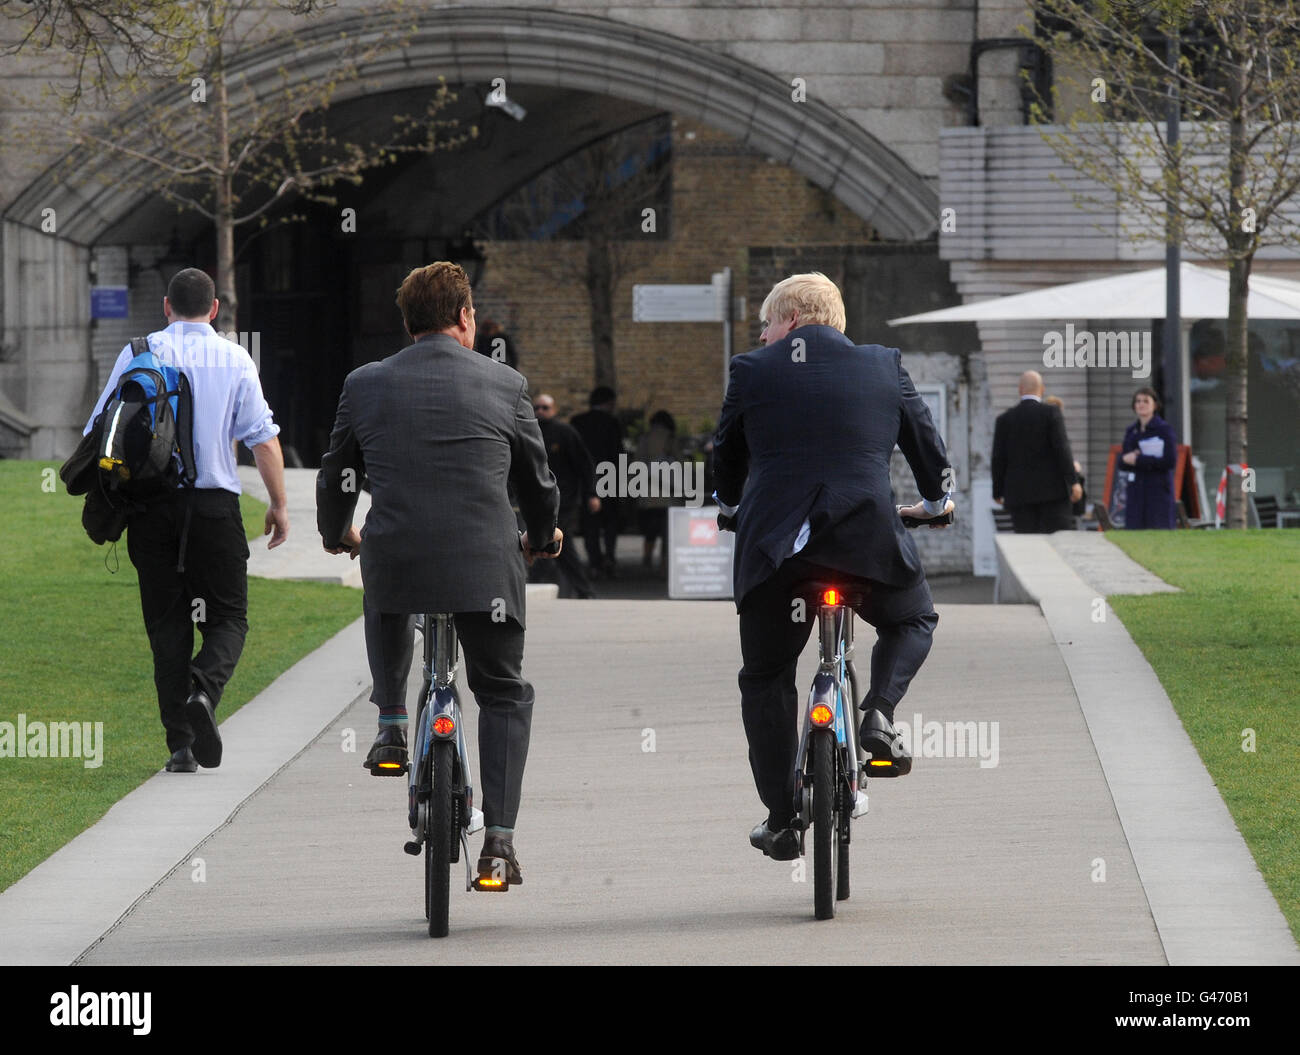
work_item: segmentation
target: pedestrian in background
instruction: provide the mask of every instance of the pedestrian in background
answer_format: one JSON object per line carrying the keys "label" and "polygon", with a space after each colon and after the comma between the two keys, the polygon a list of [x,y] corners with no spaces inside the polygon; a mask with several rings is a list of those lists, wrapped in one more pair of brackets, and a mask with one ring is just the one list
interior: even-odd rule
{"label": "pedestrian in background", "polygon": [[[624,453],[625,428],[615,414],[616,392],[608,386],[598,386],[589,394],[589,411],[573,416],[570,423],[578,431],[599,472],[602,463],[608,463],[616,474],[620,454]],[[617,575],[616,549],[623,508],[622,496],[617,495],[603,496],[598,513],[584,512],[582,525],[585,545],[592,574],[603,574],[611,578]]]}
{"label": "pedestrian in background", "polygon": [[[660,409],[651,417],[647,431],[638,439],[636,459],[651,470],[651,479],[663,479],[653,467],[655,463],[671,462],[677,459],[677,440],[675,419],[668,411]],[[666,544],[668,509],[675,503],[672,495],[661,495],[657,497],[642,497],[638,499],[638,525],[643,536],[643,568],[653,568],[653,558],[656,542],[660,542],[660,571],[666,569]]]}
{"label": "pedestrian in background", "polygon": [[[1083,473],[1083,467],[1076,458],[1073,462],[1074,468],[1074,483],[1078,485],[1078,497],[1073,501],[1072,512],[1075,517],[1082,517],[1086,514],[1087,504],[1086,479]],[[1055,407],[1064,417],[1064,404],[1060,397],[1053,395],[1044,396],[1043,403]],[[1072,498],[1075,493],[1072,488]]]}
{"label": "pedestrian in background", "polygon": [[1160,403],[1156,392],[1147,386],[1134,393],[1131,405],[1138,419],[1129,426],[1123,439],[1121,462],[1129,467],[1125,509],[1125,527],[1131,529],[1174,529],[1176,520],[1173,486],[1173,471],[1176,463],[1177,441],[1171,426],[1158,413]]}
{"label": "pedestrian in background", "polygon": [[1022,374],[1019,384],[1020,403],[996,418],[992,458],[992,485],[994,501],[1007,507],[1016,533],[1049,533],[1073,528],[1071,505],[1082,497],[1082,489],[1075,481],[1075,466],[1060,410],[1042,403],[1043,384],[1041,375],[1031,370]]}
{"label": "pedestrian in background", "polygon": [[[600,512],[601,500],[596,496],[594,467],[590,456],[576,429],[557,419],[555,400],[548,394],[539,394],[532,403],[547,452],[548,462],[559,489],[559,527],[567,537],[575,538],[581,512],[596,513]],[[575,596],[580,599],[591,599],[596,596],[575,546],[564,547],[554,563],[554,569],[560,578],[561,596]],[[547,566],[534,564],[534,571],[549,570]]]}

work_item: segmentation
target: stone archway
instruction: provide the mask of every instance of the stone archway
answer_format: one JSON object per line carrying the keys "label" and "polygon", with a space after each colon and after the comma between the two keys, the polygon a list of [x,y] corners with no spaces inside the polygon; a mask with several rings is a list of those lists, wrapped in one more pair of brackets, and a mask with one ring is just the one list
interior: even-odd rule
{"label": "stone archway", "polygon": [[[791,167],[835,196],[888,240],[915,241],[928,237],[937,227],[937,197],[926,181],[881,141],[822,102],[792,100],[791,85],[757,67],[671,35],[588,15],[509,8],[455,8],[424,10],[399,60],[387,55],[338,93],[338,104],[359,95],[416,87],[441,74],[451,83],[487,82],[494,78],[607,94],[698,119]],[[88,246],[139,198],[125,181],[114,181],[108,168],[88,153],[75,167],[97,177],[74,186],[55,182],[52,172],[37,180],[6,209],[6,219],[35,226],[41,208],[54,207],[61,217],[60,234]],[[365,27],[363,16],[323,21],[295,35],[291,73],[303,82],[329,74],[332,43],[339,33]],[[231,72],[247,79],[251,88],[278,86],[286,54],[281,46],[243,52]]]}
{"label": "stone archway", "polygon": [[[668,34],[588,15],[514,8],[453,8],[421,10],[406,48],[376,61],[358,81],[341,86],[336,105],[364,96],[420,87],[443,75],[449,83],[489,83],[493,79],[598,93],[697,119],[786,164],[842,202],[887,240],[916,241],[929,237],[937,227],[938,201],[930,185],[885,144],[831,107],[816,100],[793,102],[790,84],[756,66]],[[68,371],[84,371],[86,386],[94,386],[85,280],[90,249],[142,200],[129,177],[129,164],[84,152],[73,158],[73,168],[86,176],[75,184],[58,179],[52,168],[30,185],[5,209],[0,244],[6,310],[2,343],[20,356],[26,397],[18,408],[39,422],[28,443],[29,456],[55,456],[71,450],[84,408],[78,385],[68,383]],[[341,31],[359,34],[367,27],[365,15],[323,20],[296,34],[291,56],[282,45],[242,50],[233,69],[254,88],[278,89],[286,62],[294,78],[304,81],[329,75],[333,42]],[[58,236],[40,233],[41,216],[49,208],[59,216]]]}

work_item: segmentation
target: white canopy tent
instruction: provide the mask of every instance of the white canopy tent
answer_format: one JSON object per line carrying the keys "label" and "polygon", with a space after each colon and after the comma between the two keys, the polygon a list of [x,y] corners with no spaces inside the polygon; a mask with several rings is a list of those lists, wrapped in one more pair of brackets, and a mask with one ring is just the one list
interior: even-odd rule
{"label": "white canopy tent", "polygon": [[[1164,318],[1166,306],[1166,271],[1164,266],[1140,272],[1131,272],[970,303],[959,306],[888,320],[891,326],[923,323],[1022,320],[1120,319]],[[1182,263],[1180,299],[1185,319],[1227,318],[1228,312],[1229,271]],[[1300,282],[1252,274],[1248,299],[1248,317],[1252,319],[1300,319]]]}
{"label": "white canopy tent", "polygon": [[[888,320],[891,326],[925,323],[1041,320],[1068,321],[1164,319],[1166,311],[1166,269],[1162,266],[1147,270],[1119,273],[1103,278],[1059,285],[1024,293],[988,299],[949,308]],[[1200,266],[1183,262],[1180,271],[1182,369],[1181,420],[1175,424],[1179,435],[1190,440],[1189,341],[1192,322],[1202,319],[1227,319],[1230,275],[1226,268]],[[1250,279],[1246,314],[1250,320],[1300,320],[1300,282],[1254,273]],[[980,573],[982,547],[990,541],[976,537],[976,573]]]}

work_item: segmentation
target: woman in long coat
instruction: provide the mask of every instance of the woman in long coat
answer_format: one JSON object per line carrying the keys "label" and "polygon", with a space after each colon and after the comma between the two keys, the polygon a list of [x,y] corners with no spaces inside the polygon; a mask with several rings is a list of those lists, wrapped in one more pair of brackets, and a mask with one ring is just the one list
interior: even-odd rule
{"label": "woman in long coat", "polygon": [[1138,419],[1128,427],[1123,440],[1121,461],[1129,468],[1125,510],[1125,527],[1131,529],[1171,529],[1175,527],[1175,501],[1173,493],[1173,474],[1177,456],[1177,441],[1171,426],[1158,415],[1159,403],[1156,393],[1150,388],[1142,388],[1133,396],[1132,407]]}

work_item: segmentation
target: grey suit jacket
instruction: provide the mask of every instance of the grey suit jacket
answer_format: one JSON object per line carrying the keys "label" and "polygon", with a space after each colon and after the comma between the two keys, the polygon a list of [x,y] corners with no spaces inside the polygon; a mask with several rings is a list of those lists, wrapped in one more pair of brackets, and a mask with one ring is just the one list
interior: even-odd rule
{"label": "grey suit jacket", "polygon": [[550,540],[557,522],[558,492],[523,376],[504,364],[465,348],[448,335],[426,336],[391,357],[355,369],[345,380],[328,451],[323,457],[317,483],[318,528],[325,544],[335,546],[350,527],[360,486],[368,479],[373,503],[362,532],[361,562],[364,587],[371,604],[381,612],[500,611],[524,625],[526,568],[506,484],[512,481],[530,538]]}

